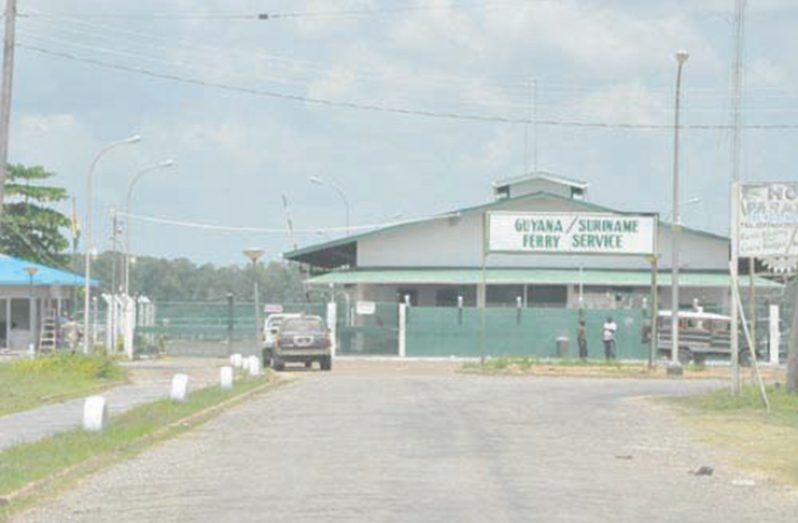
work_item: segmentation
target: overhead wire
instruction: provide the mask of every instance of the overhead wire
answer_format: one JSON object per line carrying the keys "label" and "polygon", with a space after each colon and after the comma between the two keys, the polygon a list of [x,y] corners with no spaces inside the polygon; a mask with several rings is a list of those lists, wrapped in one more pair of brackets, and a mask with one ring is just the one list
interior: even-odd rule
{"label": "overhead wire", "polygon": [[[97,52],[125,56],[184,69],[195,74],[198,69],[218,76],[219,66],[215,64],[204,67],[206,61],[210,58],[226,59],[235,49],[214,47],[200,43],[180,41],[162,45],[153,41],[164,37],[70,18],[77,25],[96,28],[102,31],[111,31],[111,36],[93,31],[87,34],[113,43],[122,34],[126,45],[137,39],[144,39],[134,44],[158,51],[157,57],[141,53],[76,42],[73,38],[61,39],[48,35],[31,34],[26,31],[20,31],[21,35],[36,39],[58,42],[60,50],[67,44]],[[496,84],[484,78],[462,77],[448,75],[430,79],[427,74],[417,74],[397,77],[395,70],[375,73],[372,69],[365,74],[349,67],[339,73],[354,82],[373,81],[390,82],[392,86],[405,80],[413,87],[413,91],[428,94],[419,84],[428,84],[432,86],[456,86],[456,96],[447,96],[446,103],[467,107],[467,111],[490,109],[515,115],[527,111],[526,91],[515,91],[515,87],[509,84]],[[261,57],[270,63],[269,69],[257,77],[271,83],[305,87],[315,82],[324,82],[330,75],[339,74],[337,70],[320,63],[265,54]],[[552,99],[551,94],[563,94],[569,92],[584,92],[597,86],[548,83],[540,84],[539,92],[549,93],[546,98]],[[584,105],[558,102],[550,104],[557,112],[549,115],[553,119],[575,119],[569,109],[575,109],[579,114],[584,112]],[[795,107],[775,107],[751,102],[745,112],[755,114],[759,113],[790,114],[797,112]],[[187,65],[165,57],[177,47],[181,53],[195,54],[200,58]],[[695,104],[686,113],[726,113],[725,106],[702,106]],[[632,89],[623,92],[625,98],[638,99],[665,88],[645,86],[639,95]],[[690,98],[702,97],[714,100],[727,97],[713,96],[711,88],[699,88],[690,89]],[[670,109],[662,106],[644,107],[647,101],[642,99],[641,113],[669,113]],[[76,34],[80,37],[87,36],[86,31],[72,27],[57,25],[58,29]],[[272,60],[286,67],[274,71]],[[325,75],[325,78],[309,77],[303,73]],[[538,103],[538,108],[546,112],[547,103]],[[250,60],[253,53],[246,49],[243,53]],[[250,69],[244,81],[252,81]],[[777,100],[792,96],[788,94],[773,98]],[[606,86],[611,90],[618,86]],[[718,90],[725,94],[728,90]]]}
{"label": "overhead wire", "polygon": [[[330,73],[329,64],[303,59],[290,58],[266,53],[257,48],[241,49],[211,46],[205,43],[171,38],[149,32],[91,22],[70,16],[64,18],[77,25],[107,32],[114,36],[101,35],[94,31],[88,32],[46,20],[36,20],[37,23],[49,24],[54,29],[67,31],[82,37],[100,38],[110,42],[116,37],[124,38],[126,44],[136,40],[138,45],[159,49],[173,50],[178,47],[187,52],[201,55],[207,51],[219,53],[228,56],[232,53],[250,58],[257,56],[267,61],[273,61],[292,65],[290,71],[303,69],[313,72]],[[437,85],[475,85],[485,78],[470,76],[460,76],[435,72],[421,74],[408,72],[403,78],[412,80],[414,84],[431,82]],[[591,91],[601,87],[601,84],[579,84],[571,82],[561,82],[547,81],[538,88],[542,92],[556,92]],[[497,78],[492,78],[491,85],[519,94],[519,99],[525,99],[527,88],[525,81],[520,79],[510,82],[496,82]],[[691,97],[728,93],[728,88],[712,87],[695,87],[690,90]],[[366,76],[385,79],[386,75],[369,69],[354,69],[350,67],[346,69],[359,76]],[[798,97],[798,90],[785,88],[767,87],[758,88],[752,87],[748,91],[784,92],[793,93],[787,96]],[[673,88],[662,86],[646,86],[646,91],[670,93]],[[392,83],[401,78],[394,71],[389,78]],[[160,40],[164,44],[154,44],[152,40]],[[510,74],[509,78],[516,78]]]}
{"label": "overhead wire", "polygon": [[[121,213],[118,215],[128,217],[134,220],[146,222],[222,232],[243,233],[286,234],[286,227],[263,227],[222,225],[204,222],[192,221],[129,213]],[[411,223],[425,219],[432,219],[438,217],[432,216],[416,220],[387,222],[359,225],[305,229],[300,228],[292,230],[299,234],[334,233],[338,232],[372,230],[377,228],[395,225],[402,223]]]}
{"label": "overhead wire", "polygon": [[[334,100],[323,98],[227,84],[223,82],[206,80],[195,78],[133,66],[113,63],[93,58],[79,56],[72,53],[25,44],[17,44],[20,48],[44,54],[115,70],[121,71],[188,84],[289,101],[307,103],[325,106],[404,115],[421,116],[434,118],[517,124],[533,123],[537,125],[586,128],[660,130],[673,129],[671,124],[654,124],[590,121],[573,121],[549,119],[539,119],[534,122],[527,118],[495,115],[462,113],[447,111],[422,110],[372,103],[364,103]],[[747,124],[746,129],[797,129],[798,124]],[[696,129],[727,129],[731,127],[727,124],[685,124],[683,128]]]}
{"label": "overhead wire", "polygon": [[69,17],[92,18],[141,19],[209,19],[232,20],[271,20],[328,17],[353,17],[388,15],[415,12],[424,12],[457,9],[489,8],[509,7],[534,3],[555,2],[559,0],[476,0],[472,1],[461,1],[435,5],[425,4],[411,4],[400,6],[378,8],[340,9],[292,11],[212,12],[152,12],[148,13],[124,12],[79,11],[73,12],[45,12],[29,10],[20,12],[18,16],[25,17],[39,17],[56,18]]}

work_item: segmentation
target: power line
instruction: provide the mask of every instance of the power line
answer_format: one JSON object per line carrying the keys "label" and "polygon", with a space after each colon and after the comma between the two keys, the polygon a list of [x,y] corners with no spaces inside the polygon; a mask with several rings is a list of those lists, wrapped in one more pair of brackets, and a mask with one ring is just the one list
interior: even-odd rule
{"label": "power line", "polygon": [[416,12],[444,11],[454,9],[485,8],[508,7],[533,3],[550,2],[556,2],[559,0],[481,0],[468,2],[458,2],[436,5],[410,5],[384,8],[306,11],[264,12],[235,13],[231,12],[172,12],[150,13],[114,12],[51,12],[27,11],[19,14],[20,17],[33,18],[68,18],[66,17],[105,19],[206,19],[231,20],[270,20],[329,17],[351,17],[380,16]]}
{"label": "power line", "polygon": [[[243,233],[286,234],[286,227],[274,227],[270,228],[245,226],[238,226],[222,225],[195,221],[181,220],[145,215],[120,213],[120,216],[124,216],[136,220],[153,223],[222,232]],[[328,227],[324,228],[302,229],[293,229],[293,232],[304,234],[314,234],[318,232],[327,232],[331,233],[340,232],[345,232],[347,227]],[[349,227],[350,230],[370,230],[405,222],[387,222],[383,223],[369,224]]]}
{"label": "power line", "polygon": [[[149,33],[111,25],[94,23],[73,17],[65,17],[66,21],[82,27],[71,27],[60,22],[39,19],[34,22],[46,24],[55,30],[68,32],[66,44],[102,51],[94,42],[87,46],[76,42],[76,37],[105,40],[115,44],[125,44],[125,55],[136,56],[126,50],[132,45],[172,52],[179,48],[181,52],[207,58],[209,51],[227,59],[231,53],[243,56],[250,60],[254,58],[277,63],[282,68],[277,77],[272,78],[270,82],[296,85],[304,82],[287,77],[307,72],[328,75],[335,71],[325,63],[273,55],[256,48],[250,49],[222,48],[199,42],[168,38],[158,34]],[[421,84],[450,87],[455,86],[461,90],[468,88],[500,90],[504,95],[521,100],[517,103],[496,104],[480,101],[479,105],[491,105],[521,112],[529,105],[526,99],[528,92],[526,81],[497,82],[493,79],[426,72],[422,74],[411,70],[397,76],[396,71],[376,71],[372,68],[356,69],[349,67],[345,72],[361,81],[363,76],[373,80],[389,81],[393,84],[407,79],[414,86]],[[548,81],[537,90],[548,95],[554,94],[571,95],[575,92],[592,91],[609,86],[601,84],[579,84]],[[764,87],[757,88],[747,88],[749,96],[755,92],[769,93],[756,96],[761,99],[789,99],[798,97],[798,91],[790,88]],[[718,94],[728,95],[728,88],[708,87],[693,87],[689,89],[691,98],[714,97]],[[645,93],[665,92],[670,93],[671,87],[645,86]],[[164,54],[159,52],[157,59],[145,55],[146,60],[164,61]],[[53,39],[53,36],[32,34],[33,38]],[[106,49],[109,53],[122,54],[119,50]],[[635,92],[627,92],[624,96],[635,96]],[[719,109],[709,109],[710,113]]]}
{"label": "power line", "polygon": [[[411,109],[384,105],[344,101],[339,101],[240,86],[188,77],[172,73],[160,72],[138,67],[112,63],[97,59],[78,56],[74,54],[25,44],[17,44],[18,47],[35,52],[93,65],[103,68],[121,71],[188,84],[277,99],[333,107],[412,116],[421,116],[433,118],[495,123],[526,124],[561,127],[605,129],[668,130],[674,127],[669,124],[648,124],[613,122],[596,122],[543,119],[533,121],[528,118]],[[798,129],[798,124],[748,124],[745,129],[776,130]],[[681,126],[686,129],[703,130],[727,130],[733,127],[728,124],[690,124]]]}

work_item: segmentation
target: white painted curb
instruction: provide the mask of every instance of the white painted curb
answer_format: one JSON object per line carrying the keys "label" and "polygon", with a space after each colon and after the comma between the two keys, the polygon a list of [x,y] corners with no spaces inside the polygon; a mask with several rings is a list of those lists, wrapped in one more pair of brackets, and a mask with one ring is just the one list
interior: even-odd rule
{"label": "white painted curb", "polygon": [[189,377],[185,374],[177,374],[173,376],[170,397],[173,401],[184,402],[186,401],[188,393],[188,387]]}
{"label": "white painted curb", "polygon": [[85,399],[83,413],[83,420],[82,424],[84,429],[88,431],[97,432],[104,430],[108,424],[108,410],[106,398],[102,396],[90,396]]}
{"label": "white painted curb", "polygon": [[233,388],[234,377],[233,368],[229,366],[225,366],[220,368],[220,387],[224,390],[229,390]]}
{"label": "white painted curb", "polygon": [[253,355],[248,358],[249,362],[248,364],[249,376],[257,376],[261,375],[261,363],[258,357]]}

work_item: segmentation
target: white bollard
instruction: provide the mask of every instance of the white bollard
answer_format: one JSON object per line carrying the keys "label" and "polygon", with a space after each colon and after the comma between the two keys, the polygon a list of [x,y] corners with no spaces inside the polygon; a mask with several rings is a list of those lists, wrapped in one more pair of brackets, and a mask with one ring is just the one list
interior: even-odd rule
{"label": "white bollard", "polygon": [[234,377],[233,368],[229,366],[225,366],[220,368],[220,387],[224,390],[229,390],[233,388]]}
{"label": "white bollard", "polygon": [[83,426],[84,430],[96,432],[104,430],[108,423],[108,411],[106,398],[102,396],[90,396],[85,399],[83,413]]}
{"label": "white bollard", "polygon": [[177,374],[173,376],[170,397],[173,401],[184,402],[186,401],[188,393],[188,385],[189,377],[185,374]]}
{"label": "white bollard", "polygon": [[250,361],[249,357],[242,357],[241,368],[244,373],[248,372],[249,370]]}
{"label": "white bollard", "polygon": [[231,362],[232,366],[236,368],[240,368],[242,365],[242,361],[243,359],[241,354],[240,353],[236,353],[231,356]]}
{"label": "white bollard", "polygon": [[248,358],[249,362],[248,369],[250,376],[257,376],[261,375],[261,363],[259,358],[253,355]]}

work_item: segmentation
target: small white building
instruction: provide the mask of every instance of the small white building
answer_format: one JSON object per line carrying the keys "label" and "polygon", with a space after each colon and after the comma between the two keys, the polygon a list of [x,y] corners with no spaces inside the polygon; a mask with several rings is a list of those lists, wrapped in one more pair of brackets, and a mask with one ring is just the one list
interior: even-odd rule
{"label": "small white building", "polygon": [[42,320],[49,317],[56,318],[71,311],[76,288],[84,286],[84,279],[81,275],[6,255],[0,255],[0,348],[15,350],[26,350],[31,343],[37,345],[41,330]]}

